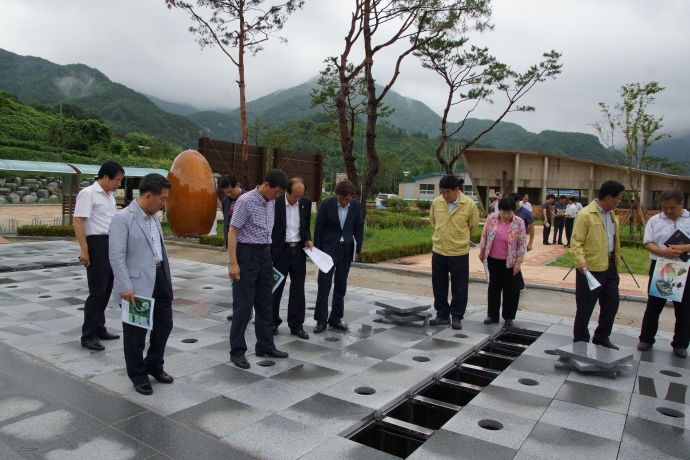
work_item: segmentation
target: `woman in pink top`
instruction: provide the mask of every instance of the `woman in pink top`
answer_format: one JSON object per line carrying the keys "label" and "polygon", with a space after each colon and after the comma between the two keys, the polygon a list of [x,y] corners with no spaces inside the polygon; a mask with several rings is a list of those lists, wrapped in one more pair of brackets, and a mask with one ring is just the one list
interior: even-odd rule
{"label": "woman in pink top", "polygon": [[527,245],[526,228],[523,220],[514,214],[517,205],[512,197],[506,197],[501,199],[498,205],[499,213],[489,215],[485,223],[481,239],[479,257],[483,264],[486,258],[490,279],[488,289],[488,313],[484,323],[489,324],[498,323],[501,304],[501,292],[503,296],[503,311],[502,315],[506,327],[512,326],[519,302],[519,279],[516,275],[520,272]]}

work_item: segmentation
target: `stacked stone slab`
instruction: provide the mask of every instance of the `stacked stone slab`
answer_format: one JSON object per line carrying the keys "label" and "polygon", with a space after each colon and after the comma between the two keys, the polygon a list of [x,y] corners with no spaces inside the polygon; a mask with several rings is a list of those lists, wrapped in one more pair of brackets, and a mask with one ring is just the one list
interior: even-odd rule
{"label": "stacked stone slab", "polygon": [[576,342],[555,350],[556,354],[560,357],[558,362],[555,364],[556,368],[578,372],[586,374],[615,378],[617,374],[623,371],[632,371],[632,364],[623,364],[633,359],[633,355],[628,353],[585,342]]}
{"label": "stacked stone slab", "polygon": [[432,305],[421,302],[411,301],[407,299],[392,299],[388,300],[379,300],[375,302],[375,305],[383,308],[375,311],[382,316],[384,322],[399,325],[422,327],[428,323],[428,319],[433,315],[429,311]]}

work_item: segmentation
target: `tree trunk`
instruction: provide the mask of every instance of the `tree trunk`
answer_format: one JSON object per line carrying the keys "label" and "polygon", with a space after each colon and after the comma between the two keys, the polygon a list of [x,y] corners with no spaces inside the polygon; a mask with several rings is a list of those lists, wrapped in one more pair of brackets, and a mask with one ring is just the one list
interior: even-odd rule
{"label": "tree trunk", "polygon": [[240,110],[242,141],[242,181],[245,189],[249,189],[248,162],[248,131],[246,107],[245,80],[244,55],[245,49],[245,26],[244,17],[240,15],[240,28],[238,52],[238,65],[239,79],[238,83],[240,95]]}
{"label": "tree trunk", "polygon": [[358,187],[358,181],[354,155],[353,154],[354,144],[354,117],[352,117],[351,126],[348,127],[347,102],[349,95],[349,84],[345,75],[345,66],[342,65],[339,72],[341,86],[338,98],[336,102],[337,114],[340,133],[340,138],[341,148],[348,178],[354,185],[356,191]]}

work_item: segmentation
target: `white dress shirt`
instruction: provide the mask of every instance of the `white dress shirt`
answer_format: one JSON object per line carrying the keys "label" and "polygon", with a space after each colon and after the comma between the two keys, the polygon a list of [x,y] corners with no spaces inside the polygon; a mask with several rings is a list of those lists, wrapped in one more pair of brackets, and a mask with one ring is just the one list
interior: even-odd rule
{"label": "white dress shirt", "polygon": [[[665,214],[661,213],[654,216],[648,220],[645,230],[644,240],[644,244],[653,243],[663,249],[668,247],[663,243],[668,240],[675,231],[681,229],[686,235],[690,236],[690,211],[684,210],[683,214],[675,220],[669,219]],[[650,259],[656,260],[660,257],[650,252]]]}
{"label": "white dress shirt", "polygon": [[163,260],[161,240],[161,237],[156,220],[153,213],[149,218],[146,214],[139,206],[135,199],[134,203],[140,210],[148,226],[149,233],[156,262],[162,262]]}
{"label": "white dress shirt", "polygon": [[572,203],[574,204],[569,204],[566,209],[565,214],[567,218],[574,218],[576,215],[578,211],[576,204]]}
{"label": "white dress shirt", "polygon": [[286,197],[285,196],[286,214],[286,237],[285,242],[288,243],[301,242],[300,229],[299,202],[299,199],[294,205],[290,205]]}
{"label": "white dress shirt", "polygon": [[[345,228],[344,227],[344,224],[347,218],[348,212],[350,207],[350,203],[349,203],[343,208],[338,201],[338,208],[337,206],[341,229]],[[341,235],[340,242],[344,242],[344,240],[342,236]]]}
{"label": "white dress shirt", "polygon": [[81,190],[77,196],[76,200],[75,209],[73,216],[85,218],[84,224],[85,230],[87,236],[98,235],[108,235],[111,220],[116,211],[116,202],[113,194],[105,192],[96,180],[93,184]]}
{"label": "white dress shirt", "polygon": [[457,204],[462,194],[461,191],[458,195],[458,196],[454,202],[450,203],[448,203],[448,207],[449,215],[451,214],[454,208]]}
{"label": "white dress shirt", "polygon": [[607,236],[607,251],[609,254],[613,252],[615,247],[615,224],[613,220],[612,211],[604,211],[595,200],[595,203],[599,211],[601,218],[606,230]]}
{"label": "white dress shirt", "polygon": [[526,202],[522,201],[521,204],[521,206],[525,207],[527,209],[531,212],[532,212],[532,206],[530,202]]}

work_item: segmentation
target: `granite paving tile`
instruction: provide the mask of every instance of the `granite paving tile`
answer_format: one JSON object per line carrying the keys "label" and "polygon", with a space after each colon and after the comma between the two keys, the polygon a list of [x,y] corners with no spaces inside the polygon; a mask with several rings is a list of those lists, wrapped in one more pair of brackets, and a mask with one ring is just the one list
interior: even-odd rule
{"label": "granite paving tile", "polygon": [[686,369],[690,369],[690,360],[676,357],[670,350],[664,350],[657,348],[641,353],[640,361],[649,362],[663,366],[672,366]]}
{"label": "granite paving tile", "polygon": [[638,375],[634,390],[634,393],[638,393],[646,396],[671,401],[682,404],[688,404],[688,386],[677,382],[670,382],[667,380],[655,379]]}
{"label": "granite paving tile", "polygon": [[313,343],[317,345],[333,349],[341,350],[364,339],[352,336],[345,332],[332,329],[328,329],[326,332],[317,334],[310,334],[310,343]]}
{"label": "granite paving tile", "polygon": [[[495,444],[476,438],[459,434],[442,429],[435,432],[428,441],[418,448],[406,459],[411,460],[445,460],[451,458],[465,460],[485,460],[490,457],[493,460],[508,460],[514,457],[516,450]],[[491,457],[486,456],[490,452]]]}
{"label": "granite paving tile", "polygon": [[353,321],[353,322],[357,323],[371,326],[375,328],[390,329],[396,326],[394,324],[384,323],[381,320],[381,316],[376,314],[371,314],[366,316]]}
{"label": "granite paving tile", "polygon": [[374,409],[323,394],[318,393],[313,396],[291,406],[279,413],[283,417],[314,427],[327,434],[334,435],[341,434],[360,421],[373,417]]}
{"label": "granite paving tile", "polygon": [[634,446],[634,449],[644,449],[645,452],[655,452],[660,455],[666,455],[675,458],[687,458],[690,451],[690,432],[686,429],[680,428],[665,424],[656,423],[652,421],[632,416],[628,416],[622,439],[622,445]]}
{"label": "granite paving tile", "polygon": [[359,460],[363,459],[372,460],[391,460],[399,458],[350,440],[336,436],[329,439],[300,458],[300,460],[321,460],[325,459],[342,460]]}
{"label": "granite paving tile", "polygon": [[[259,357],[253,354],[251,355],[246,355],[247,361],[249,362],[251,367],[245,371],[265,377],[270,377],[300,365],[304,362],[290,358],[283,358]],[[273,363],[272,365],[263,366],[258,363],[268,364]]]}
{"label": "granite paving tile", "polygon": [[402,332],[398,330],[386,330],[388,331],[381,332],[371,337],[369,340],[385,342],[391,344],[408,348],[413,346],[426,339],[426,336],[422,335],[413,334],[406,332]]}
{"label": "granite paving tile", "polygon": [[617,460],[677,460],[681,457],[674,457],[666,455],[657,451],[644,448],[628,444],[623,441],[620,446]]}
{"label": "granite paving tile", "polygon": [[273,379],[265,379],[252,384],[225,394],[224,396],[268,412],[279,412],[290,406],[315,394],[315,391],[289,384]]}
{"label": "granite paving tile", "polygon": [[[690,429],[690,406],[670,401],[650,397],[634,393],[631,398],[631,401],[628,416],[636,417],[680,428]],[[674,415],[665,415],[658,410],[670,409],[681,413]]]}
{"label": "granite paving tile", "polygon": [[23,452],[24,457],[30,459],[64,460],[106,458],[116,460],[120,460],[140,458],[150,458],[157,454],[155,450],[111,428],[104,428],[97,431],[83,434],[79,433],[62,440],[49,447],[33,451]]}
{"label": "granite paving tile", "polygon": [[48,330],[34,324],[28,323],[23,324],[14,325],[3,327],[0,331],[0,339],[9,339],[17,337],[23,337],[32,335],[37,334],[44,333]]}
{"label": "granite paving tile", "polygon": [[188,459],[192,460],[203,459],[254,459],[254,457],[242,451],[185,426],[154,413],[148,412],[119,423],[114,427],[129,436],[175,459]]}
{"label": "granite paving tile", "polygon": [[388,361],[383,361],[357,374],[362,377],[370,378],[394,385],[397,385],[411,389],[414,389],[429,381],[433,378],[433,373],[426,370],[405,365],[395,363]]}
{"label": "granite paving tile", "polygon": [[111,353],[104,351],[102,352],[90,353],[83,357],[67,361],[59,361],[53,364],[66,371],[85,379],[88,379],[102,373],[108,373],[120,369],[124,369],[126,365],[124,357],[122,353]]}
{"label": "granite paving tile", "polygon": [[181,377],[201,371],[221,364],[220,362],[212,359],[206,358],[190,352],[184,352],[165,357],[165,371],[174,377]]}
{"label": "granite paving tile", "polygon": [[620,391],[632,392],[636,381],[635,377],[638,363],[637,361],[632,361],[633,370],[628,372],[620,372],[615,379],[578,372],[570,372],[566,380],[576,382],[607,388]]}
{"label": "granite paving tile", "polygon": [[[314,428],[274,414],[253,424],[222,439],[226,443],[237,447],[261,458],[280,460],[290,460],[298,458],[332,437]],[[260,438],[264,442],[257,442]]]}
{"label": "granite paving tile", "polygon": [[220,439],[244,428],[272,414],[262,411],[238,401],[222,397],[217,397],[171,415],[170,418],[191,428],[203,432],[212,437]]}
{"label": "granite paving tile", "polygon": [[201,387],[218,394],[225,394],[240,388],[242,388],[265,379],[262,376],[239,369],[233,365],[221,364],[192,374],[187,375],[179,379],[180,380]]}
{"label": "granite paving tile", "polygon": [[214,343],[214,344],[201,347],[194,349],[190,352],[196,355],[219,362],[226,363],[230,361],[230,353],[229,355],[230,347],[226,336],[224,340]]}
{"label": "granite paving tile", "polygon": [[[321,392],[323,394],[381,411],[402,397],[408,394],[408,389],[401,386],[391,384],[378,380],[360,375],[356,375],[351,377],[336,384]],[[372,388],[375,390],[375,394],[359,394],[354,391],[361,387]]]}
{"label": "granite paving tile", "polygon": [[381,360],[385,360],[405,350],[407,348],[379,341],[374,341],[367,339],[345,347],[344,351]]}
{"label": "granite paving tile", "polygon": [[356,354],[338,350],[335,350],[330,353],[321,356],[311,361],[311,363],[350,374],[356,374],[380,362],[380,360]]}
{"label": "granite paving tile", "polygon": [[572,344],[572,336],[563,336],[551,334],[542,334],[534,343],[530,345],[528,349],[523,352],[523,355],[528,356],[533,356],[553,360],[558,360],[559,356],[555,353],[555,349],[566,345]]}
{"label": "granite paving tile", "polygon": [[[313,343],[310,339],[309,341],[299,340],[295,340],[281,346],[281,351],[289,353],[289,357],[301,361],[308,362],[333,351],[331,348]],[[355,344],[351,346],[357,346]]]}
{"label": "granite paving tile", "polygon": [[449,368],[455,364],[455,357],[412,348],[404,351],[388,359],[387,361],[408,366],[414,367],[425,370],[431,373],[441,372]]}
{"label": "granite paving tile", "polygon": [[686,385],[690,385],[690,369],[654,363],[652,362],[640,361],[637,375],[652,378],[656,380],[662,380],[670,382],[674,382]]}
{"label": "granite paving tile", "polygon": [[443,339],[439,339],[434,336],[419,343],[413,346],[412,349],[428,351],[456,358],[460,358],[470,353],[475,348],[471,345],[460,342],[456,342]]}
{"label": "granite paving tile", "polygon": [[565,381],[554,398],[557,400],[564,401],[582,406],[586,406],[625,415],[628,411],[631,397],[630,393],[577,382]]}
{"label": "granite paving tile", "polygon": [[512,389],[496,387],[489,385],[468,404],[473,405],[535,420],[539,420],[551,402],[551,398],[548,398]]}
{"label": "granite paving tile", "polygon": [[517,390],[541,396],[552,398],[556,395],[565,380],[564,378],[549,377],[538,374],[516,370],[509,367],[490,383],[491,385]]}
{"label": "granite paving tile", "polygon": [[6,344],[19,349],[23,350],[31,348],[42,347],[61,344],[73,341],[76,339],[75,338],[52,332],[46,332],[44,333],[35,334],[27,336],[18,337],[5,340]]}
{"label": "granite paving tile", "polygon": [[580,460],[584,458],[594,458],[604,460],[615,460],[618,453],[619,443],[612,440],[549,424],[539,421],[521,447],[520,452],[528,458],[533,458],[537,457],[547,459]]}
{"label": "granite paving tile", "polygon": [[345,373],[310,363],[301,363],[272,377],[275,379],[293,385],[309,389],[315,391],[322,391],[351,376]]}
{"label": "granite paving tile", "polygon": [[[536,421],[471,405],[463,408],[444,425],[442,429],[507,447],[513,449],[518,450],[535,425]],[[482,425],[493,428],[487,430]]]}
{"label": "granite paving tile", "polygon": [[626,419],[625,415],[570,403],[557,400],[553,400],[539,422],[541,422],[570,429],[620,442]]}

